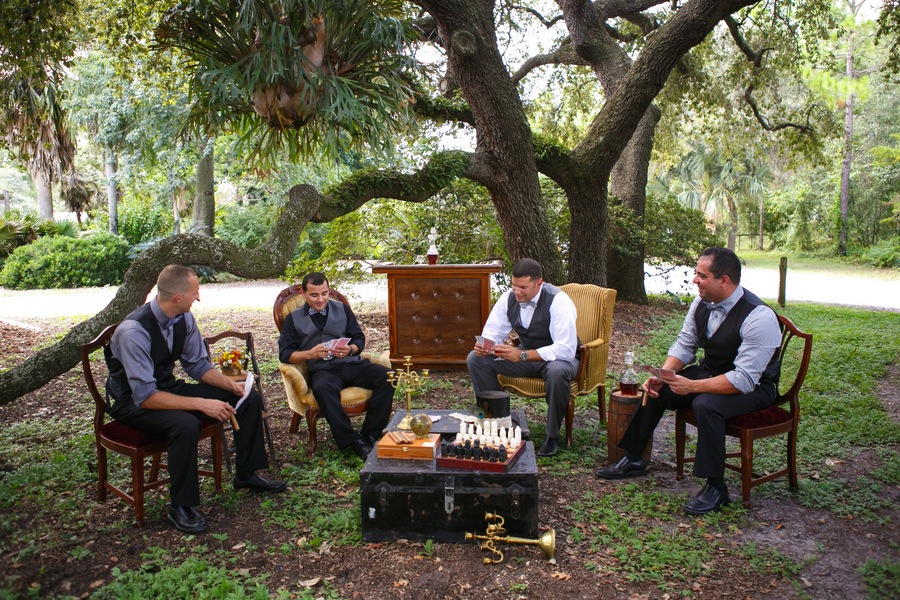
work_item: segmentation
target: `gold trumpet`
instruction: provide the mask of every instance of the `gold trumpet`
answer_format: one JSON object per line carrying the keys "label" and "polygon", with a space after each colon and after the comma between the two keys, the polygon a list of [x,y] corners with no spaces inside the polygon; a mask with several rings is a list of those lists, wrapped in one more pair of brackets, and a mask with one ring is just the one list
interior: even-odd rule
{"label": "gold trumpet", "polygon": [[485,519],[488,523],[485,535],[465,532],[465,540],[483,540],[480,549],[492,552],[496,558],[487,557],[483,558],[483,564],[498,564],[504,561],[504,553],[496,547],[496,543],[511,544],[538,545],[548,559],[553,559],[555,552],[555,532],[552,528],[542,534],[539,539],[534,540],[505,535],[506,531],[504,527],[505,520],[501,515],[494,513],[485,513]]}

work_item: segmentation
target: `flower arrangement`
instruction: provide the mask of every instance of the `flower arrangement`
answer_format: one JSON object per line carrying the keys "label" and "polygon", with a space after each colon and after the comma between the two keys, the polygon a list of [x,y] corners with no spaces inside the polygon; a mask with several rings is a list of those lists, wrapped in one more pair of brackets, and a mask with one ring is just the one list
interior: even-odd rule
{"label": "flower arrangement", "polygon": [[239,370],[246,368],[247,363],[250,355],[242,349],[238,349],[226,347],[217,354],[214,360],[223,370]]}

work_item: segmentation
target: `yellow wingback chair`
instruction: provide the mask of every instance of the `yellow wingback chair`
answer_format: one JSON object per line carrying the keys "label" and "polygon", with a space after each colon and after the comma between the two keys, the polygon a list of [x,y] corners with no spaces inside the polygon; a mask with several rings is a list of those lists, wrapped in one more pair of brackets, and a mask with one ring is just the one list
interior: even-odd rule
{"label": "yellow wingback chair", "polygon": [[[279,364],[288,402],[293,414],[290,433],[298,433],[301,416],[305,416],[310,438],[309,453],[313,455],[317,446],[316,423],[321,415],[318,404],[307,382],[307,366],[305,361],[297,364]],[[273,316],[277,329],[281,331],[284,320],[292,311],[305,303],[300,285],[293,285],[281,291],[274,302]],[[341,390],[341,403],[346,413],[351,416],[365,414],[373,391],[364,388],[356,387],[348,387]],[[388,358],[389,351],[380,354],[365,351],[360,355],[374,363],[391,368],[391,364]],[[341,293],[331,288],[330,295],[332,299],[338,300],[349,306],[349,302]]]}
{"label": "yellow wingback chair", "polygon": [[[559,287],[573,300],[577,310],[576,328],[578,336],[582,343],[579,369],[576,376],[571,383],[571,390],[565,418],[566,439],[569,446],[572,446],[572,431],[576,396],[586,395],[598,389],[598,407],[601,423],[606,422],[604,402],[610,339],[616,293],[614,289],[602,288],[595,285],[570,283]],[[511,377],[500,374],[498,379],[502,387],[525,397],[537,398],[546,396],[544,381],[539,378]]]}

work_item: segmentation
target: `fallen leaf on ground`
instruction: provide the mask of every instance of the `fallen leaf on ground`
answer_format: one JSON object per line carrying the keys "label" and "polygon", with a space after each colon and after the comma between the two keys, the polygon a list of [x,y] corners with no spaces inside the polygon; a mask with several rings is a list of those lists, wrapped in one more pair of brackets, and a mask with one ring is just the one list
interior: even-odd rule
{"label": "fallen leaf on ground", "polygon": [[314,577],[314,578],[298,582],[298,585],[304,587],[312,587],[316,585],[321,581],[321,577]]}

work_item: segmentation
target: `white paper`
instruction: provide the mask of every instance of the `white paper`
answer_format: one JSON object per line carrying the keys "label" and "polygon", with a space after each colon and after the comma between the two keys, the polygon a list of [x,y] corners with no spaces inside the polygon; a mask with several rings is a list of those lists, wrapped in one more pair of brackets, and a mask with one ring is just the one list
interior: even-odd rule
{"label": "white paper", "polygon": [[254,377],[252,372],[248,371],[244,386],[244,392],[243,394],[235,406],[235,413],[238,410],[244,401],[249,395],[252,389],[254,381]]}

